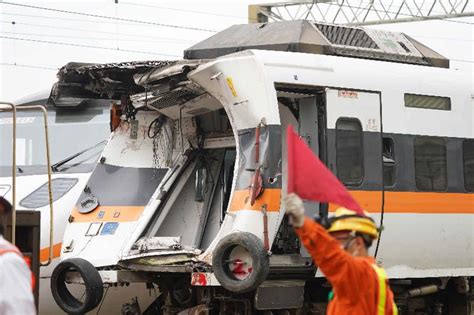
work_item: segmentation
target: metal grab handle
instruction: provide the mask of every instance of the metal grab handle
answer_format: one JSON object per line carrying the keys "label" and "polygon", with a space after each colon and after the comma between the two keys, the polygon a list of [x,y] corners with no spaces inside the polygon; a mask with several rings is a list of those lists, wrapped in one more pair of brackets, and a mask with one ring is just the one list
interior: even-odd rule
{"label": "metal grab handle", "polygon": [[0,106],[5,105],[10,107],[13,114],[13,149],[12,188],[12,243],[15,244],[16,222],[16,169],[17,171],[16,162],[16,110],[28,110],[35,109],[43,112],[45,135],[46,154],[48,175],[48,193],[50,209],[50,239],[48,261],[45,263],[40,262],[40,266],[47,266],[52,262],[53,256],[53,247],[54,243],[53,234],[54,217],[51,172],[51,166],[49,144],[49,139],[47,117],[47,113],[46,108],[42,105],[34,105],[20,106],[18,107],[11,103],[0,102]]}
{"label": "metal grab handle", "polygon": [[10,108],[6,110],[0,107],[0,111],[12,111],[12,151],[12,210],[12,227],[11,234],[12,232],[11,238],[12,244],[15,245],[16,241],[16,169],[17,171],[16,162],[16,107],[14,104],[5,102],[0,102],[0,106],[7,106]]}

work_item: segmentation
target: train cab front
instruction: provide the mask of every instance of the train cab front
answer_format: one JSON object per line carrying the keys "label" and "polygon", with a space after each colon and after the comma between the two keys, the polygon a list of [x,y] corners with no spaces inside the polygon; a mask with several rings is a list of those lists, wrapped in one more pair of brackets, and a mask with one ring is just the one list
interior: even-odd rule
{"label": "train cab front", "polygon": [[[106,307],[111,303],[122,305],[138,295],[143,306],[150,302],[149,289],[156,289],[157,274],[171,275],[165,282],[176,288],[174,277],[185,274],[189,285],[192,265],[197,262],[203,248],[207,248],[218,232],[231,194],[236,153],[234,134],[223,106],[215,97],[201,89],[187,79],[188,72],[198,66],[201,62],[176,62],[164,67],[150,67],[149,72],[136,79],[137,84],[147,85],[146,79],[155,80],[160,76],[159,69],[163,75],[154,88],[155,92],[146,91],[122,98],[120,105],[114,104],[111,111],[111,126],[113,130],[98,162],[69,217],[61,248],[61,262],[54,270],[51,283],[52,294],[59,307],[67,313],[86,313],[102,304]],[[160,291],[167,285],[160,281]],[[133,287],[129,295],[121,294]]]}
{"label": "train cab front", "polygon": [[[197,306],[197,292],[203,292],[210,286],[219,287],[230,296],[254,293],[276,265],[280,274],[302,267],[312,277],[314,272],[307,258],[299,256],[299,246],[281,251],[286,254],[290,251],[296,255],[269,255],[286,238],[288,230],[283,222],[284,210],[280,205],[284,183],[283,142],[282,125],[290,123],[292,115],[284,106],[279,105],[273,81],[267,79],[262,71],[261,63],[252,53],[244,53],[237,58],[224,58],[211,61],[180,61],[134,75],[135,82],[147,87],[146,91],[128,96],[119,110],[112,110],[112,133],[99,161],[69,218],[61,250],[62,261],[54,270],[52,282],[53,296],[60,307],[67,313],[83,313],[110,302],[110,290],[122,292],[128,286],[136,288],[135,294],[148,293],[148,289],[156,290],[158,296],[149,307],[184,309]],[[304,281],[294,281],[284,290],[303,289]],[[111,303],[122,304],[128,300],[121,297]]]}

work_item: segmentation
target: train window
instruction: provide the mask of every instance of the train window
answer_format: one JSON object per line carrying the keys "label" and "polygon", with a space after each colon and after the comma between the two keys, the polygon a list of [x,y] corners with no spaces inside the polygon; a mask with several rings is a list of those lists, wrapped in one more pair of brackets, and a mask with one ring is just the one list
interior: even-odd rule
{"label": "train window", "polygon": [[451,101],[449,97],[430,96],[424,95],[404,94],[405,107],[420,108],[428,109],[447,110],[451,110]]}
{"label": "train window", "polygon": [[415,176],[416,186],[419,190],[434,191],[442,191],[446,190],[447,186],[446,148],[445,139],[433,137],[420,136],[415,138],[414,144],[415,166]]}
{"label": "train window", "polygon": [[364,174],[363,157],[363,136],[361,123],[358,119],[350,118],[339,118],[336,123],[336,155],[337,175],[344,184],[351,185],[360,185],[362,182]]}
{"label": "train window", "polygon": [[471,192],[474,191],[474,139],[468,139],[463,142],[463,149],[464,171],[464,183],[466,190]]}
{"label": "train window", "polygon": [[383,141],[383,179],[385,187],[392,187],[395,183],[395,165],[394,146],[394,142],[392,138],[385,138],[384,136]]}

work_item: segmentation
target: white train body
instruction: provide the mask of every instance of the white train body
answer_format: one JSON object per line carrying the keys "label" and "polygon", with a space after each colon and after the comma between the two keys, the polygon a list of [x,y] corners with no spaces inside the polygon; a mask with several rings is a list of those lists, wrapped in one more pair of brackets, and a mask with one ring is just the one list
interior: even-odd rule
{"label": "white train body", "polygon": [[[468,279],[474,276],[474,198],[472,183],[473,108],[471,101],[472,85],[462,72],[441,67],[343,56],[267,50],[247,50],[207,60],[185,60],[155,65],[134,74],[135,85],[130,88],[132,97],[108,143],[88,183],[89,191],[82,194],[66,227],[61,255],[62,260],[84,259],[98,270],[103,283],[154,282],[152,275],[163,277],[179,274],[192,274],[191,282],[194,287],[224,286],[215,269],[215,253],[229,235],[251,233],[273,252],[269,260],[270,276],[264,284],[271,281],[272,270],[307,270],[309,259],[303,250],[291,246],[283,236],[287,228],[282,201],[286,193],[286,148],[285,131],[288,124],[294,125],[313,150],[346,185],[358,202],[385,228],[372,252],[383,265],[391,279],[450,278]],[[307,204],[308,215],[326,215],[334,209],[334,205]],[[229,253],[230,260],[254,267],[245,255],[238,251]],[[97,69],[84,67],[73,71],[83,74]],[[164,280],[159,289],[175,287]],[[252,197],[257,184],[265,188]],[[240,267],[231,270],[238,279]],[[102,69],[113,72],[113,66],[105,65]],[[255,156],[257,145],[260,153]]]}

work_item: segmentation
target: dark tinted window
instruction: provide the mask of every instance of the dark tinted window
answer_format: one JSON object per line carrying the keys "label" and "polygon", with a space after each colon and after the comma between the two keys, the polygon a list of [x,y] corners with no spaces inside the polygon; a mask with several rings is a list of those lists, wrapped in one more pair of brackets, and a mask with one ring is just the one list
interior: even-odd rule
{"label": "dark tinted window", "polygon": [[474,191],[474,139],[468,139],[470,140],[465,140],[463,143],[463,150],[464,170],[464,181],[465,187],[467,191]]}
{"label": "dark tinted window", "polygon": [[340,118],[336,123],[336,153],[337,175],[342,182],[349,185],[354,185],[361,184],[364,176],[363,157],[363,144],[362,139],[363,135],[360,121],[356,119],[346,118]]}
{"label": "dark tinted window", "polygon": [[394,142],[392,138],[383,138],[383,174],[384,186],[389,187],[395,185],[395,165],[394,146]]}
{"label": "dark tinted window", "polygon": [[449,97],[430,96],[422,95],[409,94],[405,94],[404,97],[406,107],[443,110],[451,110],[451,101]]}
{"label": "dark tinted window", "polygon": [[415,146],[414,150],[415,154],[415,171],[416,185],[419,190],[438,191],[443,191],[447,189],[446,150],[445,139],[432,137],[415,137]]}

